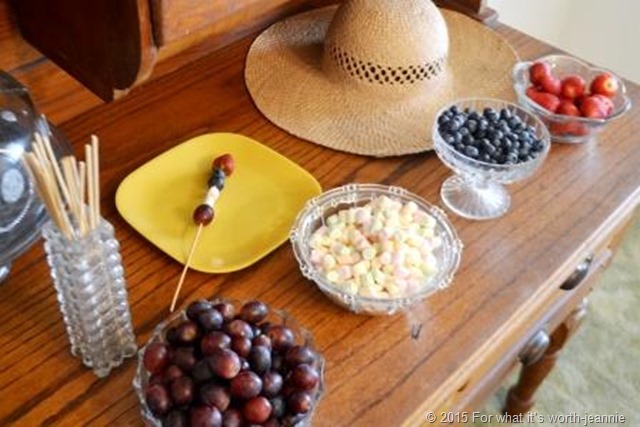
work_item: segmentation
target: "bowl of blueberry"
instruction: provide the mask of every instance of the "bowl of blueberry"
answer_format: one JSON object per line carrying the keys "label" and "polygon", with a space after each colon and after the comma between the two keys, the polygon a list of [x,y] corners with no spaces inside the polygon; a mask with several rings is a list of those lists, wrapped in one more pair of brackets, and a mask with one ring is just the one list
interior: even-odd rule
{"label": "bowl of blueberry", "polygon": [[502,100],[475,98],[460,100],[441,109],[437,115],[433,131],[434,148],[438,156],[455,174],[445,180],[441,188],[441,197],[444,203],[451,211],[465,218],[480,220],[497,218],[505,214],[510,207],[510,197],[504,185],[513,183],[528,178],[540,167],[547,155],[550,147],[550,136],[546,127],[538,117],[519,106]]}
{"label": "bowl of blueberry", "polygon": [[146,345],[139,351],[138,364],[133,384],[141,405],[141,415],[148,426],[236,426],[259,425],[267,427],[290,426],[301,427],[309,425],[316,405],[323,393],[323,374],[324,360],[314,347],[310,333],[300,327],[284,312],[272,309],[260,301],[239,302],[219,299],[211,301],[199,300],[192,303],[185,310],[159,325]]}

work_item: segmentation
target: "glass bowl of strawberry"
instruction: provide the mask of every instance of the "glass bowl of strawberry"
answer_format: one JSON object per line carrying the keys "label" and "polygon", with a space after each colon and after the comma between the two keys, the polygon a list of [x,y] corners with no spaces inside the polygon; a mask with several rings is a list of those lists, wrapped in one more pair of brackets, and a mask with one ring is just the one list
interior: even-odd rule
{"label": "glass bowl of strawberry", "polygon": [[548,55],[532,61],[526,61],[516,64],[513,71],[514,87],[520,104],[538,116],[548,128],[554,142],[573,143],[583,143],[593,140],[598,132],[602,130],[607,123],[623,115],[631,106],[623,80],[610,71],[602,68],[593,67],[578,59],[564,55]]}

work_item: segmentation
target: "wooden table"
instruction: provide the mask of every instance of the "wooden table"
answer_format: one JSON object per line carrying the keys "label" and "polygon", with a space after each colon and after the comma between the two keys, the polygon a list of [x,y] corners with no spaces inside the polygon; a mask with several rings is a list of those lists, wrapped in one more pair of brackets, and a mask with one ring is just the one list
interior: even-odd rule
{"label": "wooden table", "polygon": [[[311,330],[327,361],[325,395],[313,420],[316,426],[371,426],[426,425],[425,413],[477,409],[517,361],[517,355],[539,330],[554,331],[546,357],[529,369],[514,396],[524,400],[553,362],[553,357],[581,313],[575,310],[609,256],[617,234],[640,200],[640,109],[635,108],[600,134],[599,142],[583,145],[554,145],[545,164],[534,178],[510,187],[513,205],[506,216],[496,221],[477,222],[451,217],[465,246],[461,268],[450,288],[431,297],[405,315],[378,318],[353,315],[335,306],[300,274],[288,243],[248,269],[222,276],[190,272],[182,294],[182,302],[217,295],[240,299],[256,298],[289,311],[303,326]],[[139,344],[144,343],[154,326],[163,319],[181,268],[130,228],[114,210],[114,192],[124,176],[160,153],[193,136],[206,132],[227,131],[242,133],[260,141],[305,167],[328,189],[349,182],[377,182],[402,186],[437,204],[440,185],[450,172],[433,153],[379,160],[336,152],[293,138],[267,121],[252,105],[242,79],[242,65],[251,39],[246,39],[146,85],[114,103],[102,105],[62,125],[78,154],[91,133],[99,134],[103,143],[103,212],[117,229],[128,280],[129,297]],[[41,245],[37,245],[15,263],[12,275],[0,288],[0,425],[141,425],[138,403],[131,386],[136,360],[130,360],[102,381],[69,354],[69,347]],[[552,48],[504,26],[497,27],[525,59],[553,52]],[[594,253],[595,257],[588,275],[571,292],[558,289],[580,263]],[[629,92],[636,105],[640,104],[640,87],[629,83]],[[525,403],[512,399],[511,412],[527,409]],[[410,338],[413,325],[422,325],[418,340]]]}

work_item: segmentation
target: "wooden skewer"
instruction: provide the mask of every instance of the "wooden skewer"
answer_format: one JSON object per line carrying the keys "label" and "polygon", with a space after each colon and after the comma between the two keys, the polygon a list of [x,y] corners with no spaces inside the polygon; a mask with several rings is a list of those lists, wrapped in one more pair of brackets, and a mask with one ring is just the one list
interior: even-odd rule
{"label": "wooden skewer", "polygon": [[100,171],[99,160],[99,141],[97,135],[92,135],[91,138],[93,169],[93,178],[92,180],[94,188],[94,202],[93,207],[94,211],[95,225],[97,227],[100,221],[100,196],[99,175]]}
{"label": "wooden skewer", "polygon": [[80,223],[81,229],[85,233],[87,232],[88,226],[87,212],[85,200],[86,190],[86,163],[82,161],[78,162],[79,186],[79,193],[81,208],[81,212]]}
{"label": "wooden skewer", "polygon": [[173,312],[180,292],[193,256],[202,232],[204,224],[199,224],[186,261],[181,275],[177,286],[175,290],[170,308],[170,312]]}
{"label": "wooden skewer", "polygon": [[88,201],[88,211],[89,229],[91,230],[95,229],[96,221],[94,213],[95,195],[95,187],[93,183],[94,177],[94,165],[92,151],[92,147],[86,143],[85,148],[85,159],[87,167],[87,179]]}

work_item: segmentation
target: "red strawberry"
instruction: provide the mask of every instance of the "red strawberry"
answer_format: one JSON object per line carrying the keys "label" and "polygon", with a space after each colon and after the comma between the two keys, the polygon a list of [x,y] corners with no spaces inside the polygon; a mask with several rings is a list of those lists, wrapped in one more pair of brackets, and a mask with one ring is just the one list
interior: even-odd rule
{"label": "red strawberry", "polygon": [[603,73],[596,76],[591,83],[590,88],[591,93],[596,94],[600,94],[610,98],[615,96],[618,91],[619,85],[617,79],[612,75],[608,73]]}
{"label": "red strawberry", "polygon": [[560,95],[564,98],[572,100],[580,97],[584,94],[586,85],[585,81],[581,76],[575,75],[570,75],[561,80],[561,91]]}
{"label": "red strawberry", "polygon": [[549,93],[554,95],[559,96],[561,91],[561,81],[557,78],[553,76],[546,76],[541,80],[539,84],[543,92]]}
{"label": "red strawberry", "polygon": [[529,74],[531,83],[535,85],[539,85],[544,78],[551,76],[551,68],[549,64],[542,62],[534,62],[529,69]]}
{"label": "red strawberry", "polygon": [[528,97],[539,105],[551,112],[555,112],[558,107],[560,103],[560,99],[556,96],[548,93],[536,92],[538,93],[531,93]]}
{"label": "red strawberry", "polygon": [[604,95],[600,94],[594,94],[596,95],[592,95],[592,97],[597,98],[602,104],[604,112],[606,117],[610,116],[613,112],[614,108],[614,104],[612,100],[608,97]]}
{"label": "red strawberry", "polygon": [[580,116],[580,111],[576,105],[570,100],[562,99],[556,111],[556,114],[571,116]]}
{"label": "red strawberry", "polygon": [[581,104],[580,110],[583,116],[589,118],[601,119],[606,117],[606,107],[599,98],[594,96],[590,96],[585,98]]}

